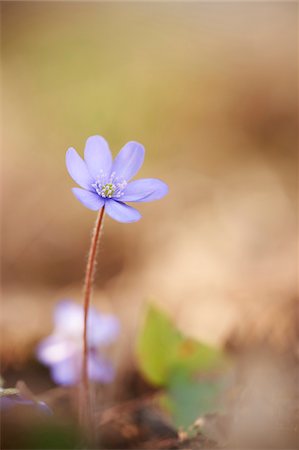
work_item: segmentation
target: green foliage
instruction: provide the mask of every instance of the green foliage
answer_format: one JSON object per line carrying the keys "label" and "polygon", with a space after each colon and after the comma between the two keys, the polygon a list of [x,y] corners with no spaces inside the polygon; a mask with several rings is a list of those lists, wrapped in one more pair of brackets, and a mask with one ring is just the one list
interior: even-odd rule
{"label": "green foliage", "polygon": [[137,347],[137,351],[140,368],[143,373],[148,380],[155,385],[160,386],[168,385],[169,381],[173,376],[173,372],[184,371],[190,374],[194,372],[206,373],[212,370],[219,370],[226,363],[222,352],[208,345],[187,337],[180,332],[164,313],[160,311],[154,306],[150,305],[146,315],[145,322],[138,339]]}
{"label": "green foliage", "polygon": [[159,386],[166,384],[171,370],[177,364],[177,350],[181,343],[181,336],[177,329],[173,326],[167,317],[153,306],[150,305],[146,315],[145,322],[140,334],[137,345],[138,358],[141,370],[147,379],[152,383]]}
{"label": "green foliage", "polygon": [[[216,400],[221,390],[221,383],[211,375],[226,368],[227,362],[223,352],[208,345],[185,336],[180,332],[166,315],[151,304],[147,312],[144,323],[137,342],[137,353],[140,369],[147,380],[157,387],[165,387],[165,393],[162,400],[164,406],[171,411],[176,425],[181,426],[188,426],[201,414],[214,411],[217,406]],[[198,377],[204,375],[205,379],[201,381]]]}
{"label": "green foliage", "polygon": [[78,434],[78,430],[73,427],[69,425],[56,423],[53,421],[48,421],[48,423],[37,424],[26,432],[28,433],[23,437],[27,442],[27,448],[34,449],[50,449],[48,450],[70,449],[79,448],[78,443],[80,438]]}
{"label": "green foliage", "polygon": [[172,377],[168,386],[167,395],[170,400],[170,410],[172,414],[174,422],[178,427],[188,427],[201,415],[217,411],[219,407],[218,402],[218,397],[222,390],[222,384],[220,379],[202,380],[197,379],[184,372],[175,372]]}

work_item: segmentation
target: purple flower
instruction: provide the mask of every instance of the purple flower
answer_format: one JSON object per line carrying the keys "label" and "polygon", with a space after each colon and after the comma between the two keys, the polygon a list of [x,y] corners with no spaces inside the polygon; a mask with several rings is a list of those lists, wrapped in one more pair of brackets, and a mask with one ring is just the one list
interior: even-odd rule
{"label": "purple flower", "polygon": [[[37,348],[37,357],[39,361],[50,367],[52,379],[58,384],[69,385],[77,383],[80,379],[82,367],[82,347],[83,325],[83,309],[80,305],[68,300],[57,303],[54,315],[54,319],[55,327],[53,333],[42,341]],[[93,308],[90,307],[87,328],[88,326],[88,346],[89,350],[88,359],[89,376],[91,380],[107,383],[111,382],[114,376],[114,370],[110,362],[99,353],[99,347],[107,345],[115,340],[119,332],[119,321],[115,316],[111,315],[101,314]]]}
{"label": "purple flower", "polygon": [[92,136],[87,139],[84,154],[84,161],[78,154],[74,148],[69,148],[66,154],[66,165],[69,173],[75,182],[84,189],[74,188],[72,190],[77,199],[87,207],[92,210],[98,210],[105,205],[105,210],[110,217],[120,222],[133,222],[138,221],[141,217],[140,213],[134,208],[124,202],[147,202],[157,200],[163,197],[168,191],[168,186],[160,180],[152,178],[142,179],[130,181],[136,174],[142,165],[144,158],[144,147],[140,144],[136,142],[129,142],[123,147],[113,161],[108,144],[104,138],[100,136]]}

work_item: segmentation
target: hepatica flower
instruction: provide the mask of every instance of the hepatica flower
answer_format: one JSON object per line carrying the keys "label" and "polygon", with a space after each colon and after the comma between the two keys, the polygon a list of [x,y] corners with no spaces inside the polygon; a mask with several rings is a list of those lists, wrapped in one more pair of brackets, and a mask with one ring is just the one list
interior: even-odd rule
{"label": "hepatica flower", "polygon": [[159,179],[149,178],[131,181],[142,165],[144,160],[144,147],[140,144],[136,142],[129,142],[123,147],[113,161],[109,147],[105,139],[100,136],[92,136],[87,139],[84,154],[84,161],[78,154],[74,148],[69,148],[66,154],[66,163],[69,174],[73,179],[81,188],[73,188],[72,191],[77,198],[83,205],[92,210],[98,210],[105,206],[106,213],[112,218],[120,222],[136,222],[142,217],[138,210],[126,204],[126,202],[147,202],[157,200],[163,197],[168,191],[167,185]]}
{"label": "hepatica flower", "polygon": [[[83,308],[79,305],[69,300],[65,300],[57,304],[54,314],[54,323],[55,325],[53,333],[42,341],[37,348],[37,357],[39,361],[50,367],[52,379],[58,384],[65,385],[71,385],[76,383],[80,380],[82,368],[82,345],[83,323]],[[88,320],[88,373],[91,380],[107,383],[111,382],[114,376],[114,370],[111,363],[100,354],[100,347],[108,345],[116,339],[119,332],[119,321],[115,316],[106,314],[101,314],[94,308],[90,308]]]}

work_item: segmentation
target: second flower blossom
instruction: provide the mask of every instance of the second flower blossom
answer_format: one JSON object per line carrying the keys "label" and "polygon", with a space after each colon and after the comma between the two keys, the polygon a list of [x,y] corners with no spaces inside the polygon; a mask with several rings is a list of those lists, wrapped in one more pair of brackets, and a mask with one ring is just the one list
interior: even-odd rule
{"label": "second flower blossom", "polygon": [[[50,367],[52,378],[57,384],[68,385],[77,383],[80,379],[82,367],[82,345],[83,323],[84,317],[83,312],[83,308],[79,305],[69,300],[65,300],[57,303],[54,314],[54,321],[55,327],[53,333],[42,341],[37,348],[37,357],[40,362]],[[88,319],[88,363],[90,379],[96,381],[107,383],[111,382],[114,376],[114,370],[110,361],[105,358],[101,355],[100,348],[105,346],[115,341],[119,332],[119,321],[114,315],[102,314],[92,307]]]}

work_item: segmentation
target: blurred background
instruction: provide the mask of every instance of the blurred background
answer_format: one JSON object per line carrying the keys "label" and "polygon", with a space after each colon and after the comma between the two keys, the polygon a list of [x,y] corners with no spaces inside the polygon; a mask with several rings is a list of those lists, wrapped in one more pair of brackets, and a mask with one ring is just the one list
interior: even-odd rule
{"label": "blurred background", "polygon": [[266,339],[277,348],[286,349],[296,337],[297,291],[297,127],[298,123],[297,66],[297,4],[289,2],[158,3],[94,2],[13,2],[2,2],[2,121],[3,125],[2,162],[3,209],[2,214],[2,366],[18,372],[33,350],[34,343],[51,331],[53,305],[63,297],[81,301],[85,263],[95,213],[84,208],[73,196],[70,190],[74,185],[65,168],[65,151],[72,145],[82,155],[87,136],[99,134],[107,138],[114,156],[128,140],[137,140],[146,147],[146,160],[139,176],[161,178],[169,184],[169,195],[159,202],[140,205],[143,220],[134,224],[120,224],[106,218],[99,256],[93,303],[103,310],[116,313],[122,322],[122,335],[114,355],[120,371],[134,356],[134,337],[141,321],[145,303],[150,300],[160,306],[186,334],[216,345],[242,345]]}

